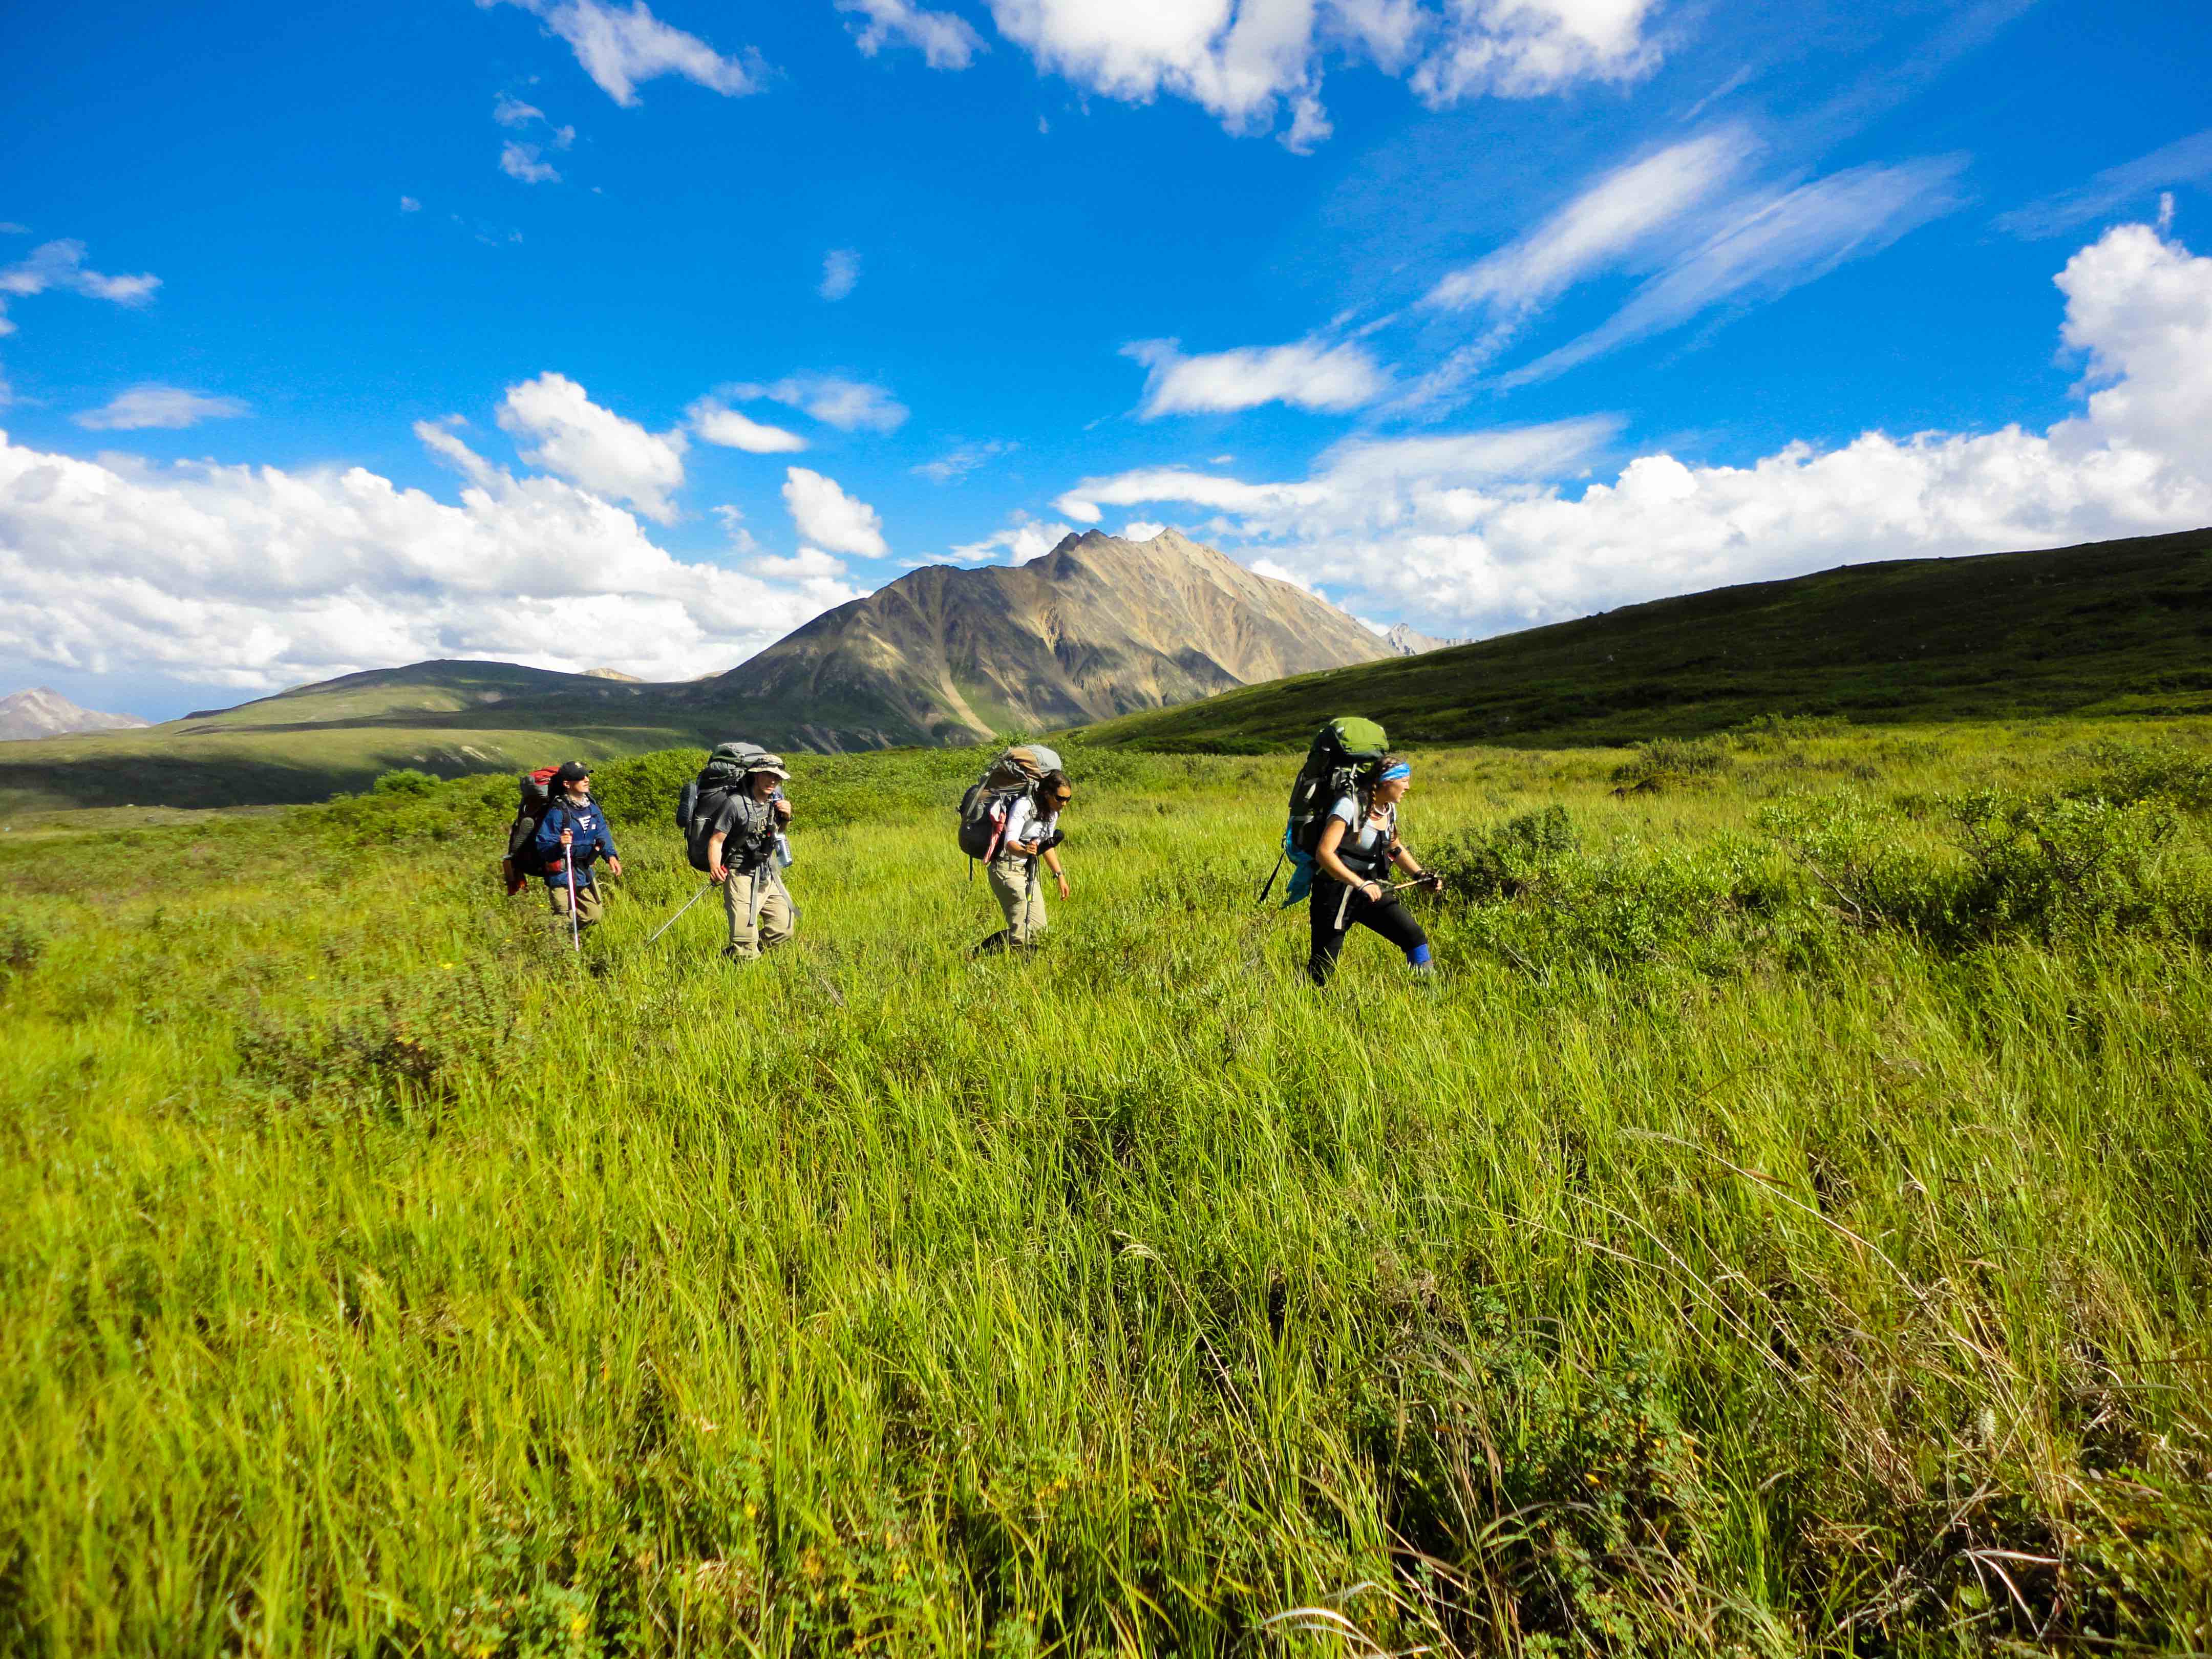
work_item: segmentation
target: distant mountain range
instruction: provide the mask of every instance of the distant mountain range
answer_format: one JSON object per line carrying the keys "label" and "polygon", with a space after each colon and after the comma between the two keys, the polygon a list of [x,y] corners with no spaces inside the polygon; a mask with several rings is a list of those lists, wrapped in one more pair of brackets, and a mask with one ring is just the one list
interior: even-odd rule
{"label": "distant mountain range", "polygon": [[1468,638],[1439,639],[1422,633],[1404,623],[1399,623],[1388,629],[1382,637],[1389,652],[1401,656],[1413,656],[1440,649],[1472,643]]}
{"label": "distant mountain range", "polygon": [[36,687],[0,698],[0,741],[22,740],[94,732],[147,727],[151,723],[134,715],[103,713],[82,708],[48,688]]}
{"label": "distant mountain range", "polygon": [[925,568],[818,617],[700,690],[782,742],[819,750],[981,741],[1003,730],[1055,730],[1289,675],[1377,659],[1389,653],[1383,641],[1351,617],[1290,583],[1256,575],[1220,553],[1170,530],[1141,543],[1092,532],[1066,537],[1051,552],[1021,567]]}
{"label": "distant mountain range", "polygon": [[202,805],[318,799],[400,766],[448,774],[508,769],[569,757],[597,758],[741,736],[783,748],[826,750],[987,742],[999,731],[1062,728],[1275,678],[1382,659],[1389,647],[1357,620],[1291,584],[1261,577],[1172,531],[1139,543],[1094,532],[1067,538],[1050,553],[1022,567],[924,568],[817,618],[735,669],[690,683],[643,683],[604,670],[570,674],[483,661],[435,661],[348,675],[134,732],[61,739],[12,752],[0,764],[0,799],[54,805],[125,803]]}

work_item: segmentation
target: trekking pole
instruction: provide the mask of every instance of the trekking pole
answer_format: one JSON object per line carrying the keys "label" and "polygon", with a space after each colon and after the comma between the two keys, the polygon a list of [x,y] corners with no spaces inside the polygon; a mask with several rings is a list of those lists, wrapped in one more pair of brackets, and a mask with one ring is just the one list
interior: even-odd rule
{"label": "trekking pole", "polygon": [[574,861],[573,854],[563,860],[570,904],[569,910],[572,929],[572,949],[580,953],[580,931],[577,911],[577,902],[574,869]]}
{"label": "trekking pole", "polygon": [[715,884],[710,881],[702,885],[665,921],[649,936],[644,944],[649,945],[674,925],[675,921]]}

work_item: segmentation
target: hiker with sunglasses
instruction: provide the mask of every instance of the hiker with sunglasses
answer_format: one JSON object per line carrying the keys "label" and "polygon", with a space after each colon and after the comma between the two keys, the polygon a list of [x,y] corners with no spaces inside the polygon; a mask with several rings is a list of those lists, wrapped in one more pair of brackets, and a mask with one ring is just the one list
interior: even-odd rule
{"label": "hiker with sunglasses", "polygon": [[1061,900],[1068,900],[1071,890],[1056,849],[1063,837],[1058,827],[1060,817],[1072,799],[1073,787],[1063,771],[1047,771],[1032,789],[1016,796],[1008,806],[1003,832],[986,867],[991,888],[1000,906],[1007,926],[977,945],[978,952],[1033,946],[1048,924],[1039,872],[1040,865],[1052,872]]}
{"label": "hiker with sunglasses", "polygon": [[1333,974],[1347,933],[1355,925],[1370,928],[1401,950],[1410,968],[1417,974],[1431,974],[1434,966],[1425,932],[1388,884],[1393,866],[1430,890],[1441,890],[1443,878],[1425,873],[1396,834],[1396,807],[1410,787],[1411,764],[1397,756],[1385,756],[1375,767],[1371,782],[1364,781],[1332,805],[1314,850],[1315,873],[1310,898],[1310,953],[1307,974],[1316,986],[1325,986]]}
{"label": "hiker with sunglasses", "polygon": [[609,873],[618,878],[623,871],[603,812],[590,798],[591,772],[581,762],[562,763],[550,780],[550,801],[535,832],[535,848],[548,890],[555,927],[578,939],[601,919],[601,900],[594,878],[594,865],[604,856]]}

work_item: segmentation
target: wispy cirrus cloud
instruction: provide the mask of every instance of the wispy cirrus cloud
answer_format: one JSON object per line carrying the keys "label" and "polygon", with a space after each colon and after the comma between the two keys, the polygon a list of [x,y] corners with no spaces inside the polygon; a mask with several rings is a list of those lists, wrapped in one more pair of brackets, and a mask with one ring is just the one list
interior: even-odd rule
{"label": "wispy cirrus cloud", "polygon": [[551,163],[541,160],[539,146],[511,140],[503,144],[499,161],[501,170],[508,176],[528,184],[558,183],[562,176]]}
{"label": "wispy cirrus cloud", "polygon": [[80,240],[64,239],[42,243],[23,259],[0,268],[0,336],[15,331],[6,313],[8,301],[59,289],[128,306],[146,303],[161,284],[161,279],[150,274],[109,276],[86,265],[87,246]]}
{"label": "wispy cirrus cloud", "polygon": [[1478,349],[1487,354],[1502,348],[1538,313],[1577,282],[1632,258],[1676,232],[1686,215],[1706,204],[1737,179],[1761,145],[1747,129],[1731,125],[1670,145],[1609,172],[1533,229],[1482,258],[1449,273],[1437,283],[1420,303],[1431,312],[1480,312],[1489,324]]}
{"label": "wispy cirrus cloud", "polygon": [[1133,341],[1121,352],[1146,367],[1149,374],[1140,414],[1147,420],[1168,414],[1236,411],[1275,401],[1316,411],[1344,412],[1373,402],[1389,388],[1389,378],[1364,345],[1354,343],[1329,343],[1311,339],[1279,346],[1237,348],[1212,354],[1184,356],[1175,339]]}
{"label": "wispy cirrus cloud", "polygon": [[2212,179],[2212,128],[2169,143],[2147,155],[2103,170],[2081,186],[2051,195],[1999,216],[1993,222],[1998,230],[2028,240],[2051,237],[2140,203],[2154,192],[2174,185]]}
{"label": "wispy cirrus cloud", "polygon": [[1508,389],[1546,379],[1634,341],[1667,331],[1723,303],[1772,300],[1849,262],[1881,252],[1912,230],[1960,207],[1963,199],[1957,188],[1966,158],[1953,156],[1852,168],[1784,191],[1753,194],[1729,203],[1717,228],[1646,282],[1613,316],[1594,330],[1497,380]]}
{"label": "wispy cirrus cloud", "polygon": [[1012,453],[1020,447],[1013,441],[994,440],[979,443],[958,445],[942,457],[909,468],[910,472],[939,484],[957,483],[998,456]]}
{"label": "wispy cirrus cloud", "polygon": [[76,425],[91,430],[182,429],[206,420],[240,417],[251,412],[247,404],[233,398],[206,396],[184,388],[151,383],[130,387],[100,408],[82,411],[71,417]]}
{"label": "wispy cirrus cloud", "polygon": [[791,376],[770,384],[749,383],[726,388],[726,395],[741,400],[766,399],[800,410],[813,418],[843,431],[866,430],[887,434],[903,423],[910,411],[885,387],[833,374],[808,374]]}
{"label": "wispy cirrus cloud", "polygon": [[632,0],[627,9],[597,0],[477,0],[480,8],[510,3],[538,17],[548,30],[567,43],[587,76],[619,105],[630,108],[638,103],[637,84],[672,74],[726,96],[745,95],[761,90],[767,72],[750,49],[737,56],[722,56],[706,42],[655,17],[643,0]]}
{"label": "wispy cirrus cloud", "polygon": [[967,69],[975,57],[989,49],[972,26],[955,14],[923,9],[907,0],[836,0],[837,10],[866,19],[854,31],[855,43],[863,54],[872,58],[887,46],[907,46],[921,51],[929,68],[956,70]]}
{"label": "wispy cirrus cloud", "polygon": [[860,255],[854,249],[835,249],[825,254],[823,275],[817,289],[819,297],[832,303],[849,296],[858,285],[860,273]]}

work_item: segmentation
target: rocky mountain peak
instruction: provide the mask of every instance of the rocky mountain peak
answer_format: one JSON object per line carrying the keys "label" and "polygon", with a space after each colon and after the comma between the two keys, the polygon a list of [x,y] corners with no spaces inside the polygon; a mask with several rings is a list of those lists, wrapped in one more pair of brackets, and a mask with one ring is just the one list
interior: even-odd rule
{"label": "rocky mountain peak", "polygon": [[34,687],[0,699],[0,741],[52,737],[97,731],[145,727],[151,723],[135,715],[103,713],[82,708],[47,687]]}

